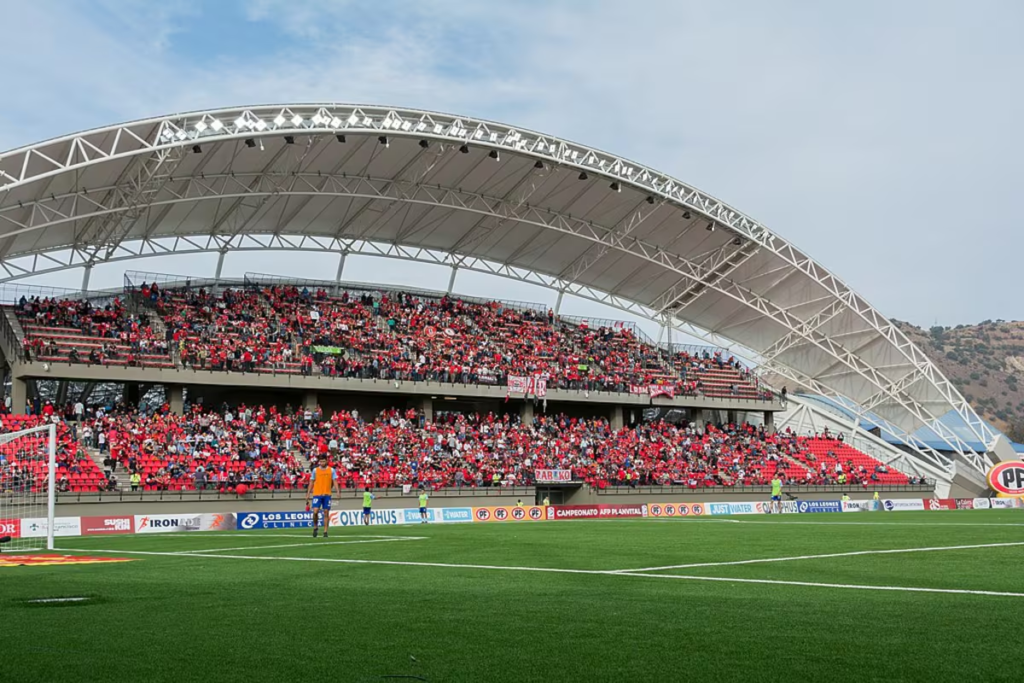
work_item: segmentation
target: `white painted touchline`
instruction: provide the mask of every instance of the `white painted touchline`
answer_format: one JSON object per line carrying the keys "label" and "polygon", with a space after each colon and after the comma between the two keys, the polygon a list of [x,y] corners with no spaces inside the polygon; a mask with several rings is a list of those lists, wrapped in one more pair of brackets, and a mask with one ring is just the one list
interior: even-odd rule
{"label": "white painted touchline", "polygon": [[1024,546],[1024,542],[997,543],[936,547],[927,547],[857,551],[812,555],[767,558],[733,561],[698,563],[631,569],[614,570],[610,573],[632,573],[662,571],[666,570],[755,564],[783,562],[869,555],[894,554],[922,552],[928,552],[1003,547]]}
{"label": "white painted touchline", "polygon": [[694,576],[667,574],[617,573],[616,575],[624,576],[719,582],[813,587],[866,590],[952,594],[977,595],[1007,597],[1024,597],[1024,593],[979,590],[892,586],[841,584],[780,580]]}
{"label": "white painted touchline", "polygon": [[728,522],[744,524],[783,526],[794,525],[829,526],[912,526],[935,527],[957,526],[976,527],[1024,527],[1024,523],[961,523],[957,522],[947,523],[913,522],[852,522],[804,521],[786,521],[765,519],[761,520],[742,519],[718,519],[702,517],[694,518],[656,518],[643,520],[650,522],[675,523],[686,522]]}
{"label": "white painted touchline", "polygon": [[25,602],[35,604],[58,603],[77,602],[81,602],[89,600],[89,597],[59,597],[55,598],[41,598],[24,600]]}
{"label": "white painted touchline", "polygon": [[182,554],[189,555],[247,550],[304,547],[314,547],[364,543],[377,543],[397,541],[405,541],[426,540],[426,537],[380,537],[372,539],[360,540],[318,541],[309,536],[309,541],[302,543],[281,544],[227,548],[217,548],[213,549],[180,551]]}
{"label": "white painted touchline", "polygon": [[895,586],[880,586],[849,584],[837,584],[793,581],[676,575],[672,574],[625,573],[619,571],[484,565],[378,560],[327,558],[228,555],[199,555],[171,552],[99,550],[91,549],[79,552],[158,556],[244,560],[284,561],[403,566],[517,571],[614,576],[625,576],[641,578],[666,579],[735,583],[781,585],[849,589],[954,594],[1012,597],[1024,597],[1024,593],[961,589],[949,589]]}

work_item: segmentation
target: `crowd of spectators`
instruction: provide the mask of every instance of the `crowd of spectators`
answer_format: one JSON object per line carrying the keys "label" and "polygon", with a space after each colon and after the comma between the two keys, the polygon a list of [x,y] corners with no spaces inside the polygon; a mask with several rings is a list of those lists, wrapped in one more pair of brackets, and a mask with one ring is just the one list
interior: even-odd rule
{"label": "crowd of spectators", "polygon": [[86,300],[22,297],[15,309],[25,331],[25,354],[38,360],[168,367],[172,362],[197,369],[325,375],[351,378],[505,385],[510,376],[543,376],[550,388],[613,392],[648,391],[650,387],[664,387],[670,395],[763,399],[772,397],[738,360],[714,349],[670,353],[639,338],[631,327],[617,323],[591,328],[586,321],[574,323],[559,318],[550,310],[517,308],[495,301],[481,303],[445,296],[430,299],[399,292],[342,292],[340,296],[293,286],[227,288],[216,292],[200,288],[166,289],[147,283],[134,292],[140,313],[130,314],[121,298],[108,299],[101,307]]}
{"label": "crowd of spectators", "polygon": [[22,296],[16,305],[15,312],[25,332],[23,348],[27,358],[52,361],[64,361],[74,363],[144,365],[153,360],[167,364],[169,349],[166,340],[156,333],[147,314],[129,315],[120,297],[114,297],[99,307],[88,300],[30,297]]}
{"label": "crowd of spectators", "polygon": [[324,289],[312,290],[289,286],[231,289],[216,293],[204,289],[166,290],[145,283],[140,289],[141,296],[160,316],[183,366],[247,372],[285,372],[371,379],[450,382],[504,386],[509,376],[545,376],[549,387],[594,391],[628,392],[633,387],[669,385],[675,394],[771,399],[771,392],[759,389],[753,376],[734,358],[726,358],[721,351],[670,354],[639,339],[629,326],[591,327],[560,321],[551,310],[517,309],[498,302],[478,303],[445,296],[435,299],[400,293],[348,293],[333,298]]}
{"label": "crowd of spectators", "polygon": [[696,487],[765,485],[778,473],[787,484],[866,485],[870,483],[907,483],[907,478],[889,471],[885,481],[860,466],[830,463],[826,472],[807,466],[808,438],[786,433],[768,434],[762,428],[744,424],[698,427],[655,421],[613,431],[607,420],[542,414],[526,424],[514,415],[439,413],[429,422],[415,411],[386,410],[372,417],[344,410],[326,416],[323,411],[243,405],[210,410],[192,406],[183,417],[172,415],[166,407],[146,416],[134,410],[100,412],[85,419],[80,435],[87,445],[99,448],[109,470],[124,469],[132,486],[146,490],[231,490],[240,483],[254,489],[286,489],[307,486],[309,462],[324,454],[341,472],[340,483],[344,488],[463,487],[531,485],[537,469],[571,469],[574,479],[595,487],[675,484]]}
{"label": "crowd of spectators", "polygon": [[[77,425],[70,412],[71,421],[65,421],[62,414],[55,410],[52,403],[46,402],[36,415],[11,415],[5,411],[0,417],[0,435],[53,423],[57,425],[55,449],[56,472],[55,479],[57,492],[69,492],[73,490],[116,490],[117,479],[104,474],[90,457],[78,438]],[[0,441],[0,494],[45,492],[48,484],[47,471],[49,447],[48,431],[40,431],[29,435]]]}

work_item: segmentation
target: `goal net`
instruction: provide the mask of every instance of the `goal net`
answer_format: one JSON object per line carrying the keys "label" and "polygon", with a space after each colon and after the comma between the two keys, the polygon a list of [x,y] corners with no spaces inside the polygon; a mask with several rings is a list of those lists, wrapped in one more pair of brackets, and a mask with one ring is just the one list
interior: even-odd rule
{"label": "goal net", "polygon": [[0,543],[0,552],[54,549],[53,526],[55,501],[56,447],[56,425],[50,424],[32,428],[0,434],[0,538],[6,542]]}

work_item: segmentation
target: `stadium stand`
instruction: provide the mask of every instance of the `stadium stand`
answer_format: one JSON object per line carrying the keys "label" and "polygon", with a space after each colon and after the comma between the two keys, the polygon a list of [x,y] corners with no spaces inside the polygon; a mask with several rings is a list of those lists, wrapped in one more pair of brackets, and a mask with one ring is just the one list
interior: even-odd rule
{"label": "stadium stand", "polygon": [[[112,482],[89,455],[77,439],[77,435],[68,424],[58,417],[57,426],[56,460],[57,464],[56,483],[58,492],[90,492],[109,489],[116,485],[116,479]],[[46,453],[48,448],[48,437],[45,431],[27,438],[0,444],[0,493],[8,492],[29,491],[37,492],[46,490],[46,459],[42,457],[26,458],[26,449],[31,449],[34,455]],[[44,425],[54,417],[52,405],[47,407],[42,415],[0,415],[0,435]]]}
{"label": "stadium stand", "polygon": [[131,314],[119,297],[100,307],[83,300],[24,298],[17,305],[17,315],[25,333],[25,351],[38,360],[157,367],[188,367],[242,372],[304,374],[504,386],[509,376],[546,375],[549,387],[624,393],[661,385],[676,395],[756,400],[772,398],[741,363],[715,348],[670,353],[640,339],[629,326],[612,322],[597,328],[537,310],[516,308],[498,301],[480,303],[444,296],[432,298],[396,292],[343,292],[340,296],[293,286],[246,287],[215,292],[204,289],[161,289],[156,283],[138,287],[139,314]]}
{"label": "stadium stand", "polygon": [[614,431],[605,419],[581,419],[563,415],[539,416],[527,425],[511,415],[439,413],[429,422],[414,410],[386,410],[371,419],[346,410],[326,417],[318,410],[278,411],[275,407],[241,406],[213,411],[194,408],[178,417],[164,409],[146,417],[133,410],[89,419],[82,431],[90,441],[103,442],[112,462],[141,476],[143,490],[229,490],[242,483],[257,489],[285,489],[306,486],[310,458],[323,453],[343,471],[341,486],[385,488],[422,485],[430,488],[498,486],[532,484],[534,469],[570,469],[575,479],[595,487],[679,484],[697,487],[764,485],[778,472],[788,484],[908,483],[905,476],[886,470],[884,478],[871,476],[885,466],[845,445],[822,469],[813,468],[822,439],[799,437],[789,433],[769,434],[751,425],[708,426],[702,430],[656,421]]}
{"label": "stadium stand", "polygon": [[44,361],[158,367],[174,367],[164,339],[158,338],[147,317],[128,315],[120,298],[114,298],[101,308],[86,300],[22,297],[16,307],[16,314],[25,333],[24,348],[28,357]]}

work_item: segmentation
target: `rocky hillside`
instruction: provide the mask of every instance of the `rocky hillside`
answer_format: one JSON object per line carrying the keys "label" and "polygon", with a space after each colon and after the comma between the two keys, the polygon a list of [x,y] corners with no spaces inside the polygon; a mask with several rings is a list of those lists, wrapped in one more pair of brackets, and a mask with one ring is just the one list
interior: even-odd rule
{"label": "rocky hillside", "polygon": [[955,327],[933,327],[928,330],[897,321],[908,337],[924,350],[982,416],[1017,441],[1024,439],[1024,322],[985,321],[977,325],[959,325]]}

